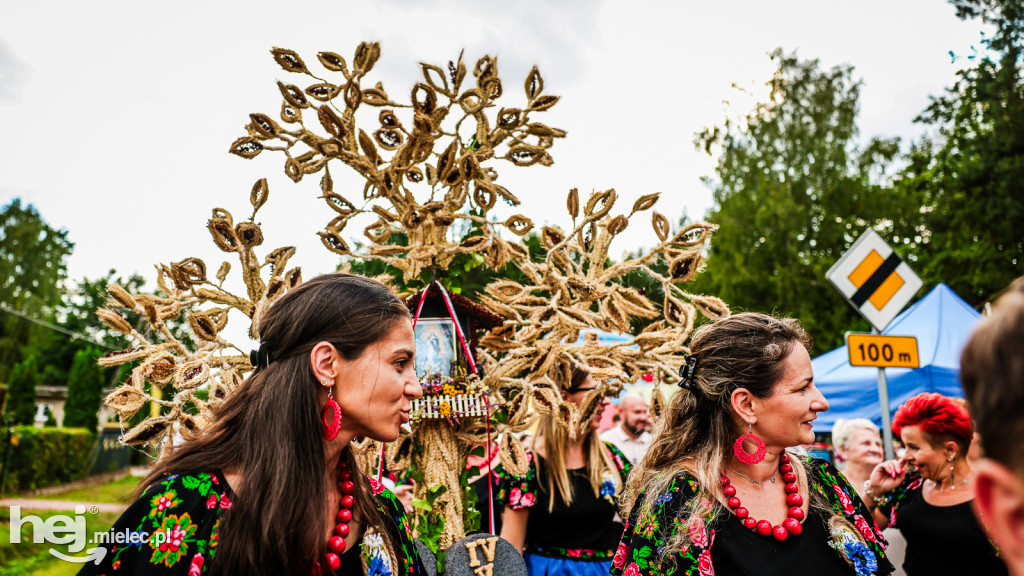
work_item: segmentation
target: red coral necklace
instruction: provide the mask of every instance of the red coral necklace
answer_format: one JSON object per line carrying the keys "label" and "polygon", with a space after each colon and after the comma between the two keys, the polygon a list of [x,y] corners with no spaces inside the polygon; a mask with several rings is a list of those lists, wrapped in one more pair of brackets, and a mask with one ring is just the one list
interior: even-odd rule
{"label": "red coral necklace", "polygon": [[770,535],[780,542],[787,539],[789,535],[799,535],[802,531],[802,525],[799,521],[804,518],[805,514],[802,508],[803,499],[798,492],[797,478],[788,455],[782,454],[780,458],[780,469],[785,483],[786,502],[789,507],[788,516],[780,525],[773,525],[767,520],[757,520],[749,516],[748,510],[742,506],[740,499],[736,495],[736,488],[732,486],[729,477],[722,473],[720,478],[724,495],[728,498],[727,504],[742,521],[745,527],[764,536]]}
{"label": "red coral necklace", "polygon": [[[337,571],[341,563],[340,556],[346,549],[345,539],[348,535],[350,530],[348,525],[353,517],[352,509],[354,505],[354,496],[355,486],[347,460],[343,458],[339,463],[338,469],[339,487],[341,494],[338,511],[336,517],[336,524],[332,535],[327,541],[328,552],[326,558],[331,571]],[[318,576],[322,573],[318,562],[313,562],[312,575]]]}

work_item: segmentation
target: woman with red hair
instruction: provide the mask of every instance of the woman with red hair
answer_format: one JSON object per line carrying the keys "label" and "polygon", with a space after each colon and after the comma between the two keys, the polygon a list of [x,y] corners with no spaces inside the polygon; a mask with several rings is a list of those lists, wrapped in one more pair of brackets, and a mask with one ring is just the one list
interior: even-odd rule
{"label": "woman with red hair", "polygon": [[893,420],[893,431],[900,436],[906,447],[906,453],[901,459],[881,463],[875,468],[865,486],[870,506],[875,506],[874,516],[879,525],[899,528],[907,541],[904,568],[907,576],[981,574],[992,575],[1007,574],[1007,570],[971,509],[974,492],[974,472],[967,456],[973,433],[973,426],[966,408],[957,400],[935,393],[923,393],[911,398],[897,410]]}

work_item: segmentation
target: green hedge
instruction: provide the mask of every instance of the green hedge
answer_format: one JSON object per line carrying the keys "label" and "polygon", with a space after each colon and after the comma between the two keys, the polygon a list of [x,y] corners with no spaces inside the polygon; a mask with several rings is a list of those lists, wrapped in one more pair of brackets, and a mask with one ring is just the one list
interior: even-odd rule
{"label": "green hedge", "polygon": [[4,493],[18,492],[67,483],[84,477],[89,474],[93,453],[94,433],[81,428],[38,428],[27,426],[16,426],[11,429],[12,433],[4,482]]}

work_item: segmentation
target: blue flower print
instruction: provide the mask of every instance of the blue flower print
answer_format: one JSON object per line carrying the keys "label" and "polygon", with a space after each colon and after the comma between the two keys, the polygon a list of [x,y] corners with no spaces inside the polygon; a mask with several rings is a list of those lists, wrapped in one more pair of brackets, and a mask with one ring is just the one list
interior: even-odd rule
{"label": "blue flower print", "polygon": [[367,576],[392,576],[392,573],[388,569],[382,558],[375,556],[371,560],[367,572]]}
{"label": "blue flower print", "polygon": [[848,557],[853,563],[857,576],[869,576],[874,573],[877,568],[877,562],[875,557],[867,546],[859,542],[853,542],[847,541],[845,544],[845,550]]}

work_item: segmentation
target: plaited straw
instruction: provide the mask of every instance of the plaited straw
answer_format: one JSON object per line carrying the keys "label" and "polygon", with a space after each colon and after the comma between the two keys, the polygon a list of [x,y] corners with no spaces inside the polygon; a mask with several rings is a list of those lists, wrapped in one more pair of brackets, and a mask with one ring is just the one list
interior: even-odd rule
{"label": "plaited straw", "polygon": [[[539,70],[531,70],[521,92],[503,89],[496,60],[484,55],[470,71],[461,57],[444,67],[422,64],[423,81],[401,98],[368,78],[381,54],[378,44],[362,43],[349,61],[335,52],[318,52],[316,60],[328,73],[310,71],[315,62],[283,47],[272,50],[273,59],[293,77],[308,76],[310,82],[278,85],[283,104],[278,111],[250,114],[245,132],[228,149],[238,156],[250,159],[262,153],[283,154],[285,173],[296,182],[319,174],[315,193],[327,204],[320,236],[325,247],[336,254],[390,265],[408,282],[428,268],[443,271],[457,254],[474,254],[493,270],[512,264],[526,280],[522,283],[499,279],[477,301],[507,321],[478,340],[488,405],[507,414],[507,424],[496,424],[501,462],[512,473],[525,473],[525,453],[514,433],[528,429],[540,411],[560,415],[572,435],[579,433],[602,397],[618,394],[624,385],[650,372],[659,383],[676,377],[697,312],[713,319],[730,314],[727,306],[715,297],[691,295],[682,286],[700,272],[714,226],[697,222],[673,234],[667,217],[652,211],[650,219],[656,246],[616,264],[609,261],[612,240],[658,201],[658,194],[643,195],[625,212],[613,213],[619,198],[614,190],[594,192],[583,200],[574,188],[565,202],[571,225],[543,228],[544,262],[533,262],[519,238],[533,230],[534,220],[525,214],[495,215],[499,203],[518,206],[517,195],[498,184],[496,167],[505,161],[517,166],[552,165],[551,147],[567,133],[537,121],[537,116],[558,103],[558,97],[546,94]],[[142,360],[127,382],[106,398],[124,423],[149,402],[158,404],[163,412],[124,432],[124,442],[164,444],[175,420],[191,428],[208,419],[211,410],[233,391],[255,364],[223,337],[230,309],[238,310],[249,319],[249,337],[257,338],[261,318],[272,302],[302,281],[299,268],[286,268],[295,248],[284,246],[260,256],[266,237],[256,215],[272,200],[265,178],[248,190],[249,203],[238,222],[226,208],[214,208],[206,225],[215,246],[240,265],[222,262],[211,280],[205,262],[195,257],[156,267],[160,295],[132,294],[120,287],[111,287],[110,309],[98,313],[108,325],[132,338],[134,347],[102,357],[104,366]],[[456,485],[470,446],[484,442],[478,422],[423,421],[395,443],[396,463],[413,463],[428,479],[416,486],[419,499],[432,484]],[[568,383],[548,377],[552,366],[569,358],[588,367],[599,383],[580,409],[561,402],[559,390]],[[336,193],[328,167],[346,165],[366,180],[361,199]],[[578,338],[591,329],[628,333],[633,319],[659,319],[623,345]],[[457,489],[441,504],[446,523],[442,546],[462,537],[462,512]],[[623,282],[627,275],[641,274],[660,286],[666,298],[656,302]],[[371,212],[375,213],[361,240],[366,252],[353,252],[354,239],[346,236],[348,221]],[[165,323],[185,313],[195,334],[195,347],[178,340]],[[169,398],[154,398],[148,390],[173,379],[176,392]],[[149,328],[137,331],[116,308],[137,315]],[[369,464],[374,450],[368,441],[356,447]],[[246,289],[241,294],[226,288],[233,274]],[[377,124],[361,126],[366,110],[372,110]],[[407,245],[390,244],[398,233],[407,237]],[[190,406],[199,406],[199,416],[186,413]],[[411,451],[411,445],[430,446],[429,450]],[[463,229],[473,235],[460,237],[452,231]],[[255,365],[265,365],[258,350]]]}

